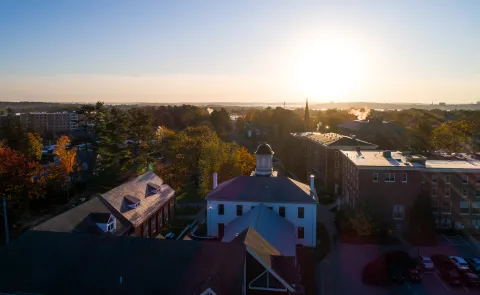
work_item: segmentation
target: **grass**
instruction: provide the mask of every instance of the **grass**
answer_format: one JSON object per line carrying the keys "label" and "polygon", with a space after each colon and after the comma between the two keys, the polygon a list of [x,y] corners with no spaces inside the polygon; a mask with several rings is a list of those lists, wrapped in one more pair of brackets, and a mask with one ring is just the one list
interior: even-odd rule
{"label": "grass", "polygon": [[186,184],[177,192],[176,202],[196,202],[203,201],[203,198],[200,197],[198,193],[197,188],[193,182]]}
{"label": "grass", "polygon": [[160,234],[161,234],[164,236],[170,232],[174,233],[175,235],[175,239],[177,238],[179,234],[183,231],[185,227],[191,223],[192,223],[193,220],[183,220],[177,219],[179,220],[174,220],[172,223],[167,225],[160,230]]}
{"label": "grass", "polygon": [[190,215],[194,215],[200,211],[201,207],[200,205],[195,205],[191,206],[176,206],[175,209],[175,214],[178,215],[185,215],[189,216]]}

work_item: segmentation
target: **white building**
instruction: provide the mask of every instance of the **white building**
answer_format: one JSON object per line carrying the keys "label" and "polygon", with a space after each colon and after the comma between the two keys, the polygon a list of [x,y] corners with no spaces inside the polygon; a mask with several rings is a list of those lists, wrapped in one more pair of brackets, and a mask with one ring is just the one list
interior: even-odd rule
{"label": "white building", "polygon": [[231,222],[261,204],[269,208],[292,224],[294,229],[295,243],[311,247],[316,247],[316,223],[318,199],[313,186],[313,177],[310,186],[286,177],[276,177],[272,167],[273,152],[269,144],[263,143],[258,148],[256,152],[256,160],[257,166],[252,176],[239,176],[220,184],[217,186],[217,177],[214,173],[213,189],[207,196],[207,230],[209,236],[223,237]]}

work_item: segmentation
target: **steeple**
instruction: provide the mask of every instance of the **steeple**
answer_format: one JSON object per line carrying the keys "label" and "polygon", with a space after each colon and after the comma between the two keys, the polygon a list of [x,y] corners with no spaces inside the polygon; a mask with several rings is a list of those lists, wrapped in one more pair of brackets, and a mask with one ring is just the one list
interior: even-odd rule
{"label": "steeple", "polygon": [[310,121],[309,111],[308,104],[308,96],[306,99],[306,104],[304,118],[304,131],[309,131]]}

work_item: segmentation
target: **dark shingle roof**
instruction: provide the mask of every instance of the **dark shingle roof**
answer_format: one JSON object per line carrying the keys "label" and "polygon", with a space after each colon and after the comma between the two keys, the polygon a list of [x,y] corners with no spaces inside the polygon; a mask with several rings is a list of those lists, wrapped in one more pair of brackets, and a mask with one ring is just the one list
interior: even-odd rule
{"label": "dark shingle roof", "polygon": [[[33,230],[42,231],[65,232],[75,232],[99,234],[111,234],[109,233],[104,233],[96,224],[99,220],[108,219],[113,212],[103,200],[96,196],[95,198],[54,217],[34,227]],[[116,220],[116,230],[114,234],[122,234],[130,228],[130,224],[120,216]]]}
{"label": "dark shingle roof", "polygon": [[0,276],[0,292],[20,292],[51,295],[60,294],[119,294],[172,294],[185,295],[200,294],[205,288],[211,287],[217,295],[230,294],[241,294],[243,281],[245,249],[245,245],[240,243],[203,242],[103,236],[47,232],[30,231],[0,250],[0,260],[3,268],[9,270]]}
{"label": "dark shingle roof", "polygon": [[287,177],[265,177],[243,176],[239,176],[218,185],[216,189],[212,190],[206,197],[207,200],[240,201],[267,202],[292,203],[318,203],[317,195],[311,190],[309,186],[300,182],[294,180]]}
{"label": "dark shingle roof", "polygon": [[308,132],[302,133],[294,133],[293,135],[296,137],[301,137],[306,138],[320,145],[326,146],[339,147],[356,147],[358,146],[366,148],[376,148],[377,145],[361,140],[352,137],[339,134],[335,133],[330,133]]}
{"label": "dark shingle roof", "polygon": [[264,142],[258,146],[256,151],[255,154],[274,154],[274,153],[270,145],[265,142]]}

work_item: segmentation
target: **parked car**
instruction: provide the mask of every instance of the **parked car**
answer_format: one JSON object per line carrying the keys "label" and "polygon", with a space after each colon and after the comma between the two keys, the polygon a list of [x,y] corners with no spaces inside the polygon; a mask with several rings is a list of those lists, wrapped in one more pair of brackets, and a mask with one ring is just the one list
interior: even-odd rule
{"label": "parked car", "polygon": [[450,258],[457,268],[458,269],[462,271],[466,271],[469,270],[469,267],[467,263],[462,257],[456,256],[451,256],[448,258]]}
{"label": "parked car", "polygon": [[450,267],[455,267],[455,266],[452,261],[448,256],[436,254],[431,256],[431,259],[435,267],[439,269],[441,268]]}
{"label": "parked car", "polygon": [[458,271],[455,267],[450,267],[446,266],[448,267],[443,267],[439,269],[441,276],[445,282],[446,282],[451,285],[460,285],[461,283],[461,277]]}
{"label": "parked car", "polygon": [[408,280],[414,283],[420,283],[421,281],[421,277],[419,271],[415,268],[408,268],[406,272],[406,276]]}
{"label": "parked car", "polygon": [[471,270],[478,273],[479,271],[480,273],[480,259],[478,257],[472,256],[473,257],[469,257],[465,258],[465,260],[470,267]]}
{"label": "parked car", "polygon": [[471,272],[467,271],[462,271],[464,272],[460,272],[461,278],[463,283],[468,286],[473,287],[479,287],[480,285],[480,278],[475,274]]}
{"label": "parked car", "polygon": [[428,271],[432,271],[434,270],[434,266],[433,261],[429,258],[431,257],[425,256],[419,256],[417,260],[419,265],[422,270]]}
{"label": "parked car", "polygon": [[397,283],[399,284],[403,284],[405,280],[404,273],[404,272],[400,266],[396,265],[389,265],[387,268],[389,276],[392,281]]}

